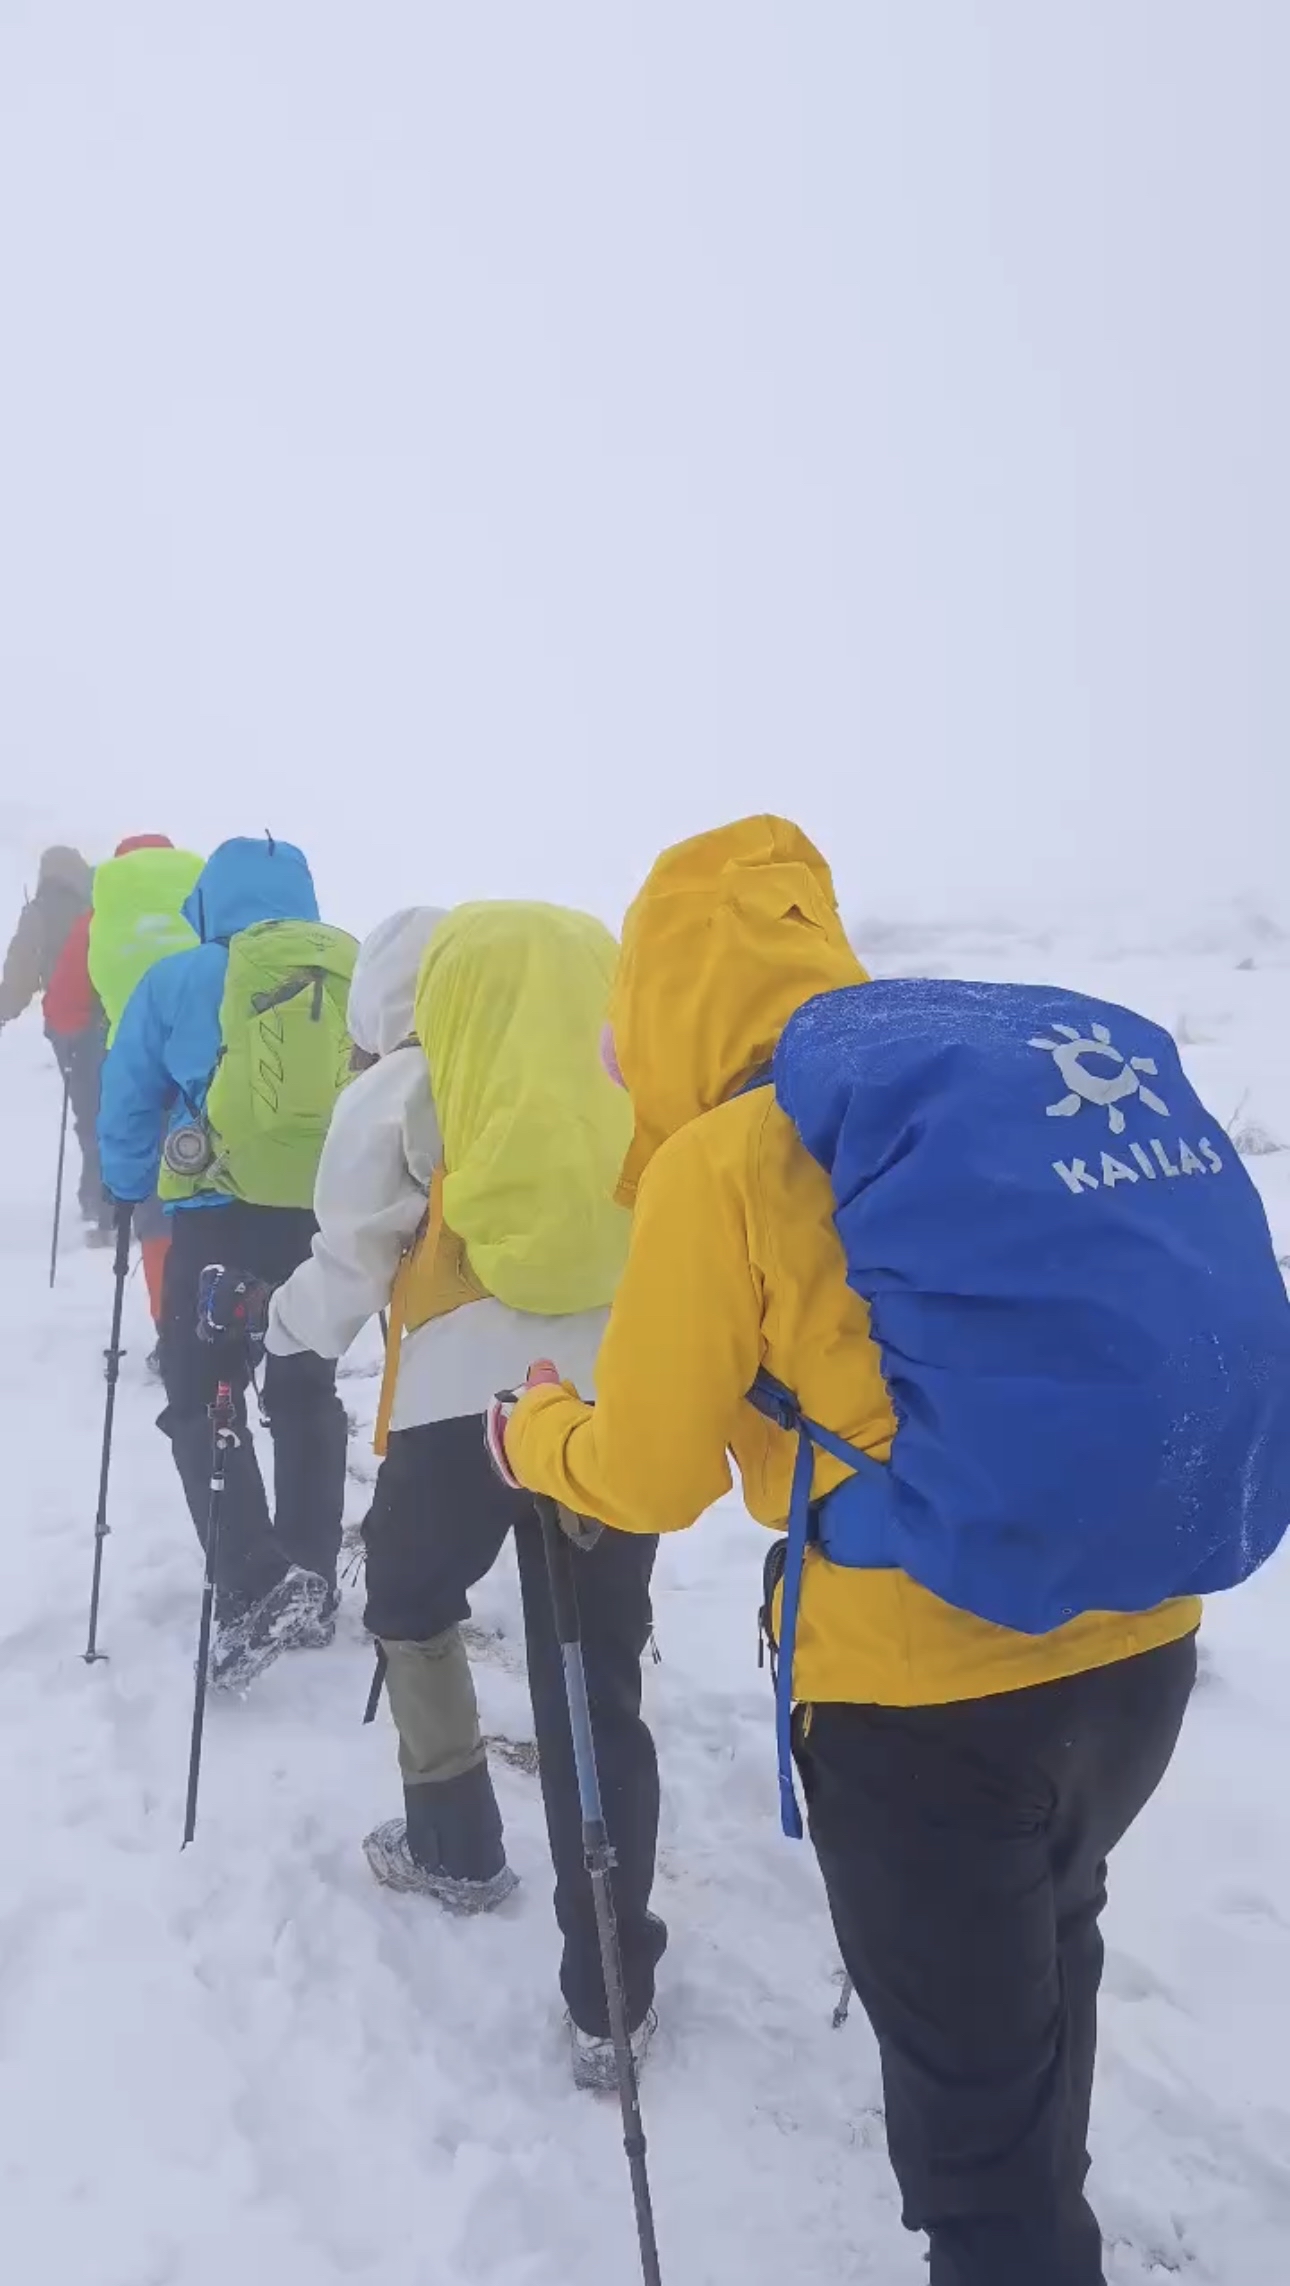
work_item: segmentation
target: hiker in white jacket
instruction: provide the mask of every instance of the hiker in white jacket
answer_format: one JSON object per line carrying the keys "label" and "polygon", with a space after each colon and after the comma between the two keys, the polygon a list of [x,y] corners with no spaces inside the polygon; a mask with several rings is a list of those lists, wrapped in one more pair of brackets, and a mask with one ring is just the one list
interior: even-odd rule
{"label": "hiker in white jacket", "polygon": [[[405,1818],[379,1825],[363,1844],[374,1875],[389,1887],[426,1894],[457,1911],[489,1910],[514,1889],[460,1626],[469,1615],[468,1591],[490,1570],[509,1531],[516,1532],[530,1683],[564,1952],[561,1982],[572,2028],[575,2076],[587,2086],[612,2080],[612,2053],[558,1646],[551,1617],[540,1528],[528,1496],[508,1489],[493,1472],[484,1443],[484,1413],[497,1391],[521,1384],[533,1358],[545,1355],[588,1396],[607,1310],[542,1317],[481,1295],[403,1336],[388,1445],[366,1525],[367,1625],[384,1648],[389,1702],[399,1735]],[[389,1305],[401,1262],[423,1224],[442,1145],[426,1057],[412,1029],[418,970],[442,912],[416,907],[390,916],[363,943],[352,979],[348,1025],[364,1068],[338,1100],[318,1171],[312,1256],[273,1295],[266,1343],[270,1353],[341,1356],[370,1317]],[[640,1715],[640,1659],[648,1637],[655,1542],[608,1532],[579,1562],[580,1605],[603,1791],[618,1854],[615,1891],[632,2029],[642,2050],[653,2023],[654,1974],[667,1934],[650,1910],[659,1789],[652,1738]]]}
{"label": "hiker in white jacket", "polygon": [[[274,1354],[343,1355],[364,1325],[389,1303],[399,1264],[426,1214],[430,1181],[443,1152],[427,1064],[413,1030],[413,1001],[421,958],[443,911],[424,907],[399,911],[378,925],[361,947],[351,983],[348,1011],[351,1040],[369,1065],[337,1099],[316,1180],[315,1213],[319,1226],[311,1257],[274,1296],[267,1347]],[[522,1385],[533,1358],[551,1356],[563,1376],[590,1393],[608,1309],[556,1319],[515,1311],[490,1296],[403,1336],[392,1421],[394,1431],[485,1412],[498,1390]]]}

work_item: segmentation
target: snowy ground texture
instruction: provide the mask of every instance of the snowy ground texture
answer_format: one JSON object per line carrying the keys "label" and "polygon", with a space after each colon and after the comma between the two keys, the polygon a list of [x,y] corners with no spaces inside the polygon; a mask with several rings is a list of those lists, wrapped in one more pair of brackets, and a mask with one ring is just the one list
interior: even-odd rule
{"label": "snowy ground texture", "polygon": [[[521,1892],[493,1919],[464,1925],[375,1889],[358,1848],[366,1826],[399,1807],[392,1733],[359,1722],[371,1667],[352,1594],[333,1650],[285,1658],[245,1700],[212,1706],[197,1844],[179,1852],[199,1580],[197,1555],[143,1374],[148,1335],[140,1277],[130,1286],[102,1626],[110,1664],[82,1664],[111,1261],[70,1247],[52,1297],[44,1267],[59,1088],[34,1017],[4,1036],[0,1171],[6,1527],[0,1538],[0,2208],[9,2275],[112,2286],[626,2286],[636,2267],[616,2109],[571,2091],[560,2033],[549,1881],[535,1780],[519,1766],[497,1770]],[[813,1859],[778,1836],[768,1695],[753,1658],[761,1537],[733,1503],[661,1554],[657,1603],[662,1662],[646,1679],[665,1780],[660,1904],[673,1929],[645,2098],[667,2286],[918,2286],[921,2246],[901,2233],[885,2157],[875,2054],[863,2019],[832,2032],[834,1956]],[[1284,1562],[1207,1617],[1203,1682],[1168,1785],[1114,1867],[1095,2139],[1096,2187],[1116,2286],[1183,2275],[1198,2286],[1271,2286],[1290,2237],[1290,1674],[1290,1566]],[[1290,1254],[1289,941],[1250,917],[1227,917],[1163,948],[1009,930],[861,929],[861,946],[880,970],[1066,981],[1142,1007],[1174,1028],[1211,1110],[1245,1140],[1283,1252]],[[529,1738],[515,1583],[503,1567],[478,1597],[477,1678],[489,1730]],[[360,1424],[374,1411],[373,1350],[360,1352],[342,1385]],[[351,1512],[360,1517],[373,1464],[361,1432],[352,1445]]]}

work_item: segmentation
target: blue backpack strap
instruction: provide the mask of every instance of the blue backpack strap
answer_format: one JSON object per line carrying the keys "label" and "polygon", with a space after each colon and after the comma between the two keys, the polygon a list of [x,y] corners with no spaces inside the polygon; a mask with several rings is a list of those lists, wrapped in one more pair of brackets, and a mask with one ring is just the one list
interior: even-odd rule
{"label": "blue backpack strap", "polygon": [[778,1662],[775,1678],[777,1763],[782,1830],[788,1838],[801,1839],[803,1826],[795,1791],[792,1743],[793,1681],[794,1653],[806,1549],[816,1534],[811,1495],[816,1445],[853,1467],[862,1456],[842,1439],[803,1415],[793,1392],[762,1369],[748,1393],[748,1401],[771,1422],[798,1435],[790,1501],[784,1570],[782,1575]]}
{"label": "blue backpack strap", "polygon": [[[819,1447],[853,1468],[864,1457],[837,1435],[804,1416],[792,1391],[762,1368],[747,1395],[750,1403],[774,1424],[797,1435],[781,1592],[779,1643],[775,1679],[777,1761],[782,1830],[788,1838],[803,1839],[803,1824],[795,1790],[792,1739],[794,1653],[806,1548],[816,1535],[811,1496],[814,1468],[814,1447]],[[752,1073],[737,1092],[741,1095],[773,1084],[773,1069],[769,1062]]]}

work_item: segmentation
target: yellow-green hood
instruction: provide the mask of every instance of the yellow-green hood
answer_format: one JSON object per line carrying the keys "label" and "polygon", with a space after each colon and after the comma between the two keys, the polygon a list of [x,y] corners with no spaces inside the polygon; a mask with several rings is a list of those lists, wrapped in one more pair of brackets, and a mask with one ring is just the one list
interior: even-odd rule
{"label": "yellow-green hood", "polygon": [[611,933],[591,916],[543,904],[498,902],[460,906],[436,927],[420,968],[415,1001],[415,1028],[427,1058],[444,1151],[444,1224],[464,1242],[471,1270],[488,1292],[513,1308],[545,1315],[570,1314],[609,1303],[626,1257],[630,1218],[613,1201],[614,1184],[631,1134],[630,1106],[602,1069],[599,1048],[617,950]]}

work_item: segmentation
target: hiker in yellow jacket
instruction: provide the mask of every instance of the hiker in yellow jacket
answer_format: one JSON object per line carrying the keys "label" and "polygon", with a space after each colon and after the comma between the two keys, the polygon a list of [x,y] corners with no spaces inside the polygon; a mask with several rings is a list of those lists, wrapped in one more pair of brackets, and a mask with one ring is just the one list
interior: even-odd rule
{"label": "hiker in yellow jacket", "polygon": [[[1161,1779],[1194,1681],[1198,1604],[1186,1600],[1137,1617],[1089,1615],[1040,1638],[1011,1634],[941,1602],[900,1571],[843,1570],[808,1550],[794,1660],[797,1760],[842,1952],[882,2049],[889,2145],[909,2227],[931,2234],[931,2286],[1098,2286],[1102,2239],[1083,2192],[1095,2038],[1104,1860]],[[797,1393],[803,1412],[882,1461],[896,1428],[864,1302],[848,1285],[830,1185],[767,1086],[741,1092],[767,1065],[787,1018],[813,995],[866,980],[842,929],[827,865],[796,827],[763,816],[693,839],[660,857],[624,925],[606,1052],[629,1092],[636,1123],[619,1196],[635,1205],[631,1250],[601,1352],[593,1407],[539,1366],[506,1431],[506,1459],[519,1482],[627,1533],[683,1529],[731,1488],[731,1454],[752,1516],[779,1529],[787,1518],[796,1441],[744,1401],[761,1367]],[[819,1498],[848,1472],[840,1461],[817,1455],[813,1491]]]}

